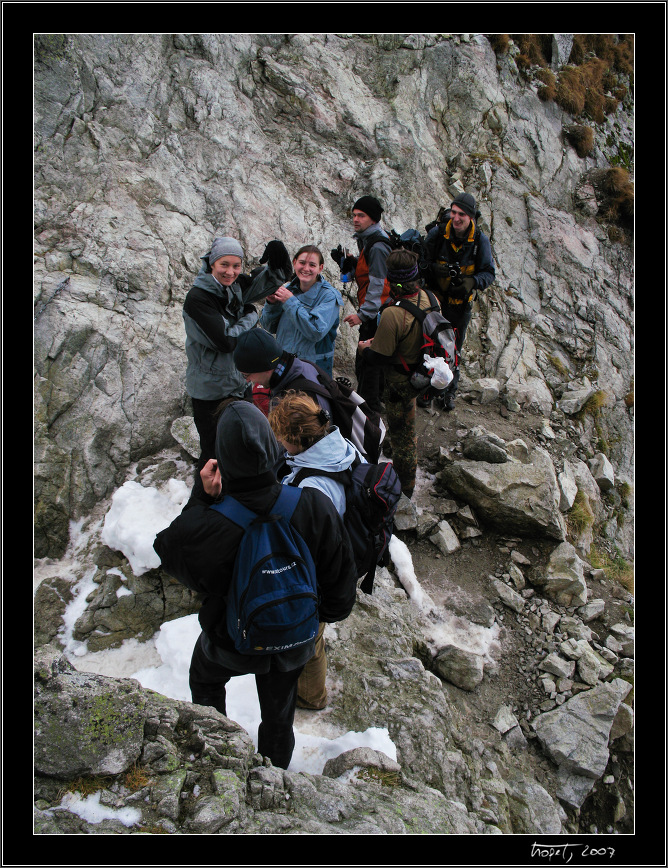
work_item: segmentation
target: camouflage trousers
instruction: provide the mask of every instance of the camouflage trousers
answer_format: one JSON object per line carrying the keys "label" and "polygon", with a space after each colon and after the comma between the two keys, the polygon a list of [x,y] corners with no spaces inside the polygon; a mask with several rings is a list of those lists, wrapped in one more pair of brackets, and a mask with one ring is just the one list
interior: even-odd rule
{"label": "camouflage trousers", "polygon": [[392,453],[392,462],[401,483],[403,493],[408,497],[412,495],[415,485],[417,464],[416,401],[417,393],[406,377],[393,371],[386,373],[384,398]]}

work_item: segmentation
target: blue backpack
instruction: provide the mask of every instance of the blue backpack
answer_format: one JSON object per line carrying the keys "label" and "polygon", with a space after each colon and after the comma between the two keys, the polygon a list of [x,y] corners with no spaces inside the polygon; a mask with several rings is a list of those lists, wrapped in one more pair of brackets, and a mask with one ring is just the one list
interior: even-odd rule
{"label": "blue backpack", "polygon": [[245,530],[236,556],[232,579],[227,598],[227,630],[240,654],[270,654],[289,650],[306,644],[314,639],[319,628],[317,582],[315,565],[307,545],[289,522],[301,494],[300,490],[284,486],[270,513],[257,515],[229,495],[211,507]]}

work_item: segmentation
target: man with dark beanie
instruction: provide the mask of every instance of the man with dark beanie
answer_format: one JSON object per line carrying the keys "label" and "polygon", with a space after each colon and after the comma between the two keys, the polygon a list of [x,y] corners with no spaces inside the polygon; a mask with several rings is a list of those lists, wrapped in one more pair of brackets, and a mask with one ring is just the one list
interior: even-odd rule
{"label": "man with dark beanie", "polygon": [[[209,460],[201,472],[203,490],[193,494],[180,515],[155,537],[154,546],[164,570],[187,587],[204,596],[198,618],[202,629],[192,655],[189,678],[192,701],[226,714],[226,684],[233,676],[254,673],[262,717],[258,732],[258,751],[276,766],[287,770],[295,745],[293,726],[299,674],[315,650],[315,638],[305,645],[278,653],[243,655],[237,652],[226,626],[226,598],[243,529],[210,506],[228,493],[257,515],[270,513],[282,488],[272,471],[281,451],[265,416],[256,406],[244,400],[230,399],[219,417],[215,445],[216,459]],[[316,569],[319,597],[318,619],[326,624],[346,619],[355,602],[357,578],[352,548],[342,520],[328,496],[314,488],[304,488],[290,522],[309,547]]]}
{"label": "man with dark beanie", "polygon": [[[353,272],[357,286],[358,311],[343,319],[350,327],[359,326],[359,340],[366,340],[374,336],[377,326],[377,316],[381,306],[386,301],[389,294],[389,285],[386,279],[386,261],[391,249],[388,235],[380,224],[383,208],[375,197],[367,195],[361,197],[354,203],[352,211],[354,234],[358,249],[358,257],[345,258],[341,247],[331,251],[332,257],[344,274]],[[356,353],[355,372],[358,383],[357,390],[373,410],[381,411],[382,371],[378,368],[367,368],[360,353]]]}
{"label": "man with dark beanie", "polygon": [[[478,222],[480,216],[474,197],[469,193],[463,192],[453,200],[447,221],[438,223],[427,234],[420,270],[428,286],[438,298],[444,315],[456,329],[456,351],[461,352],[466,331],[472,315],[472,304],[478,291],[486,289],[495,279],[495,269],[489,238],[479,229]],[[448,411],[454,409],[454,401],[459,379],[459,368],[443,398],[444,409]],[[419,406],[428,406],[430,401],[418,399]]]}
{"label": "man with dark beanie", "polygon": [[298,358],[293,354],[284,351],[271,334],[260,327],[256,327],[240,336],[233,354],[234,364],[246,381],[269,388],[271,400],[276,398],[292,388],[291,383],[299,380],[299,390],[308,394],[331,415],[332,411],[330,400],[308,389],[308,382],[314,383],[320,388],[317,367],[312,363]]}

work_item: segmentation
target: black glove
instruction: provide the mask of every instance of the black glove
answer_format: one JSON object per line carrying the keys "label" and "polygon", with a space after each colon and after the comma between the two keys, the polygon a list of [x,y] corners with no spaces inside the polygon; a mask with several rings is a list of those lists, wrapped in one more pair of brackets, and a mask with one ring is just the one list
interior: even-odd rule
{"label": "black glove", "polygon": [[331,257],[336,264],[340,267],[341,266],[341,262],[344,256],[342,246],[339,244],[337,248],[331,250]]}
{"label": "black glove", "polygon": [[347,274],[355,270],[357,263],[357,258],[353,256],[348,256],[341,262],[340,269],[343,274]]}
{"label": "black glove", "polygon": [[467,301],[469,297],[473,294],[475,287],[475,283],[474,278],[470,276],[465,277],[459,276],[457,284],[453,279],[447,292],[448,296],[452,298]]}
{"label": "black glove", "polygon": [[272,240],[266,246],[263,255],[259,262],[262,264],[267,263],[272,270],[282,270],[287,273],[291,273],[291,261],[287,250],[283,242],[276,240]]}

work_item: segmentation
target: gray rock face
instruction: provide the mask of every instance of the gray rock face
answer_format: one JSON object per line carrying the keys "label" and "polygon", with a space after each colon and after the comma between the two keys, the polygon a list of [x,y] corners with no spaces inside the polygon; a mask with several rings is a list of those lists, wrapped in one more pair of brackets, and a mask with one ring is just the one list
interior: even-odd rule
{"label": "gray rock face", "polygon": [[[633,140],[624,109],[596,130],[597,147],[585,162],[561,141],[567,114],[540,99],[509,57],[496,57],[481,34],[69,34],[38,44],[35,74],[35,555],[58,558],[68,545],[70,521],[87,516],[91,522],[133,465],[176,443],[193,458],[199,451],[184,385],[185,359],[181,304],[214,234],[233,234],[244,244],[246,272],[256,265],[267,241],[280,236],[291,252],[311,240],[325,251],[351,236],[350,206],[364,192],[381,198],[386,228],[422,227],[461,189],[475,194],[497,261],[497,281],[478,298],[467,338],[461,390],[477,412],[543,416],[537,439],[555,454],[555,461],[529,437],[506,442],[489,431],[472,429],[461,454],[447,450],[439,478],[457,499],[421,514],[403,497],[396,527],[421,541],[435,535],[439,519],[454,517],[441,565],[464,560],[488,524],[508,535],[565,540],[564,514],[580,489],[615,545],[632,546],[633,523],[609,520],[621,480],[633,480],[633,259],[630,247],[611,241],[597,204],[596,174],[610,165],[600,142]],[[372,598],[361,595],[351,617],[328,633],[328,659],[338,694],[330,722],[344,730],[386,726],[397,749],[397,762],[363,753],[339,761],[367,771],[353,777],[295,774],[270,767],[255,753],[249,734],[214,710],[167,700],[130,682],[75,672],[55,650],[40,649],[36,661],[36,831],[43,834],[128,833],[116,819],[96,826],[55,805],[58,782],[80,774],[112,775],[102,803],[141,808],[140,831],[159,825],[167,832],[189,834],[556,834],[567,831],[552,779],[544,790],[526,764],[529,713],[501,716],[480,743],[453,695],[474,704],[485,691],[483,658],[433,640],[430,622],[381,571]],[[608,741],[628,751],[634,716],[609,672],[633,675],[634,635],[630,624],[614,624],[603,646],[582,620],[609,616],[587,601],[586,541],[557,547],[547,571],[501,566],[486,588],[491,605],[462,605],[460,614],[485,627],[515,621],[541,655],[521,666],[521,677],[538,680],[541,708],[559,707],[538,718],[539,744],[559,766],[558,795],[565,805],[580,807],[605,767]],[[85,554],[98,570],[73,636],[96,652],[130,637],[148,638],[166,620],[198,610],[197,597],[156,570],[132,577],[115,553],[100,545]],[[62,615],[83,569],[70,579],[49,573],[35,595],[35,644],[58,641]],[[343,327],[336,347],[337,374],[351,372],[357,335]],[[151,775],[151,785],[130,796],[120,778],[137,759]],[[607,439],[609,467],[587,462],[599,437]],[[587,400],[597,391],[608,395],[604,414],[587,416]],[[571,34],[556,34],[555,62],[563,62]],[[337,285],[339,274],[326,256],[325,276]]]}
{"label": "gray rock face", "polygon": [[[497,57],[482,34],[130,34],[49,34],[37,38],[35,57],[35,543],[37,557],[61,556],[67,544],[69,519],[81,518],[119,485],[129,464],[173,443],[170,423],[190,412],[184,389],[185,356],[181,305],[213,236],[231,233],[243,242],[247,271],[257,264],[266,242],[279,234],[291,251],[310,241],[328,250],[351,237],[350,208],[358,196],[370,191],[382,201],[387,228],[422,228],[463,188],[475,194],[497,261],[497,283],[479,298],[467,341],[467,363],[478,362],[478,394],[484,402],[498,394],[507,405],[548,415],[567,384],[588,375],[591,386],[617,397],[605,419],[616,474],[632,475],[632,417],[624,398],[632,392],[633,253],[609,239],[604,227],[574,211],[574,192],[593,186],[587,172],[608,168],[608,157],[598,146],[585,163],[561,139],[569,116],[538,98],[509,55]],[[632,141],[632,123],[623,109],[602,127],[600,140]],[[350,370],[355,344],[353,330],[342,330],[335,363]],[[561,64],[571,35],[555,34],[554,60]],[[326,257],[325,276],[338,282],[338,273]]]}

